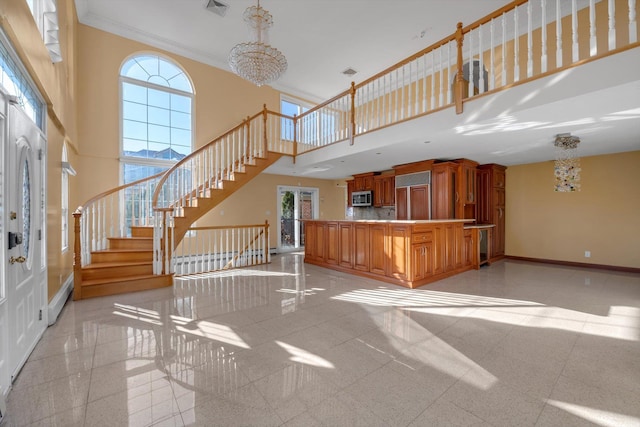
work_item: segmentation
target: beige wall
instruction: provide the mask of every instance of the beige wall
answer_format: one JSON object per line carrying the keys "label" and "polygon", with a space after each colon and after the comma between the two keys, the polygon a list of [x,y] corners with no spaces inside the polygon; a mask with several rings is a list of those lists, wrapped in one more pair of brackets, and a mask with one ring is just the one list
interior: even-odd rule
{"label": "beige wall", "polygon": [[194,135],[196,148],[202,146],[231,128],[241,123],[243,119],[260,111],[265,102],[270,109],[279,111],[280,97],[278,92],[266,86],[259,88],[228,72],[133,41],[83,25],[79,25],[78,38],[78,112],[79,152],[81,159],[79,174],[83,177],[80,186],[80,198],[84,201],[101,192],[117,186],[119,181],[120,129],[119,76],[121,64],[135,53],[154,52],[170,58],[182,67],[190,77],[195,91],[195,122]]}
{"label": "beige wall", "polygon": [[277,186],[310,187],[319,188],[319,209],[320,219],[345,219],[346,189],[343,181],[335,181],[277,175],[263,173],[236,192],[197,222],[197,226],[210,226],[248,224],[263,224],[266,219],[270,225],[270,247],[277,247],[277,221],[278,205]]}
{"label": "beige wall", "polygon": [[[640,151],[581,158],[581,191],[572,193],[554,192],[554,166],[552,161],[540,163],[512,166],[507,169],[506,206],[506,255],[565,261],[640,268]],[[585,258],[583,253],[591,250],[591,258]]]}

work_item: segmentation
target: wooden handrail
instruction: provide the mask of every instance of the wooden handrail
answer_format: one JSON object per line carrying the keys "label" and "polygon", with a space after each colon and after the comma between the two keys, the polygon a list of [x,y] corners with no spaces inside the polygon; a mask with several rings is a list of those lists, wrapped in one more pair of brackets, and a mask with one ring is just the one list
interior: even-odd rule
{"label": "wooden handrail", "polygon": [[74,215],[78,212],[81,216],[84,208],[98,200],[128,187],[131,187],[144,182],[158,178],[166,172],[161,172],[157,174],[135,181],[131,183],[125,184],[112,189],[108,190],[93,197],[80,206],[74,211]]}
{"label": "wooden handrail", "polygon": [[350,94],[351,90],[351,88],[349,88],[330,99],[319,104],[313,107],[306,111],[301,113],[298,117],[299,118],[309,115],[319,110],[337,100],[346,96]]}
{"label": "wooden handrail", "polygon": [[489,22],[493,19],[498,17],[507,12],[508,12],[516,7],[528,2],[529,0],[515,0],[486,16],[462,28],[463,35],[478,27],[484,24]]}

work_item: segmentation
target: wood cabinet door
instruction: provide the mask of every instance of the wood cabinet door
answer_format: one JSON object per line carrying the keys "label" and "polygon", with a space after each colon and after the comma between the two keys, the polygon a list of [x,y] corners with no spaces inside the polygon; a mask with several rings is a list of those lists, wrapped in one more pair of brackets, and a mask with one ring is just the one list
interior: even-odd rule
{"label": "wood cabinet door", "polygon": [[473,233],[471,229],[465,229],[464,232],[463,258],[463,264],[465,267],[472,266],[476,266],[478,262],[474,262],[474,254]]}
{"label": "wood cabinet door", "polygon": [[451,242],[453,247],[454,259],[454,268],[461,268],[464,264],[464,232],[462,224],[453,224],[453,230],[454,238]]}
{"label": "wood cabinet door", "polygon": [[410,187],[410,219],[415,220],[429,220],[429,202],[428,185],[421,185],[419,186],[414,186]]}
{"label": "wood cabinet door", "polygon": [[412,280],[416,281],[424,279],[426,276],[426,260],[425,253],[424,244],[416,244],[411,247],[412,255]]}
{"label": "wood cabinet door", "polygon": [[339,231],[337,222],[326,223],[326,236],[325,255],[325,259],[326,263],[331,264],[338,264],[339,258]]}
{"label": "wood cabinet door", "polygon": [[503,188],[494,187],[493,190],[493,202],[494,206],[500,206],[504,207],[506,202],[505,197],[505,189]]}
{"label": "wood cabinet door", "polygon": [[451,219],[456,218],[456,212],[459,199],[457,184],[457,164],[446,162],[433,165],[432,173],[433,197],[432,219]]}
{"label": "wood cabinet door", "polygon": [[494,167],[492,170],[493,186],[495,187],[499,187],[503,188],[505,187],[506,179],[506,175],[505,170],[501,167]]}
{"label": "wood cabinet door", "polygon": [[355,185],[354,180],[350,180],[348,181],[347,182],[347,205],[348,207],[352,207],[352,194],[355,188]]}
{"label": "wood cabinet door", "polygon": [[389,225],[390,239],[390,275],[395,278],[408,281],[409,277],[411,230],[410,225]]}
{"label": "wood cabinet door", "polygon": [[492,256],[500,256],[504,255],[505,251],[505,217],[504,215],[505,211],[503,206],[496,206],[494,209],[495,227],[493,228],[492,249]]}
{"label": "wood cabinet door", "polygon": [[444,272],[445,259],[446,247],[446,243],[444,230],[444,226],[438,225],[433,228],[433,237],[434,247],[432,259],[433,259],[433,274],[437,275]]}
{"label": "wood cabinet door", "polygon": [[396,220],[408,220],[408,196],[406,186],[401,188],[397,188],[395,192],[396,194]]}
{"label": "wood cabinet door", "polygon": [[326,224],[322,223],[316,223],[316,245],[314,253],[316,260],[320,261],[324,261],[325,255],[325,251],[326,243],[325,245],[326,237],[325,239],[326,233]]}
{"label": "wood cabinet door", "polygon": [[370,234],[369,243],[370,249],[369,264],[369,271],[374,274],[385,275],[387,274],[387,259],[389,251],[387,249],[387,226],[384,224],[373,224],[369,226]]}
{"label": "wood cabinet door", "polygon": [[382,182],[383,189],[382,204],[384,206],[395,206],[395,176],[391,176],[386,178]]}
{"label": "wood cabinet door", "polygon": [[369,224],[356,224],[353,225],[354,230],[353,230],[354,264],[354,269],[364,271],[369,271]]}
{"label": "wood cabinet door", "polygon": [[364,186],[363,190],[367,191],[371,190],[372,192],[374,189],[374,177],[373,175],[371,176],[367,176],[363,177],[363,186]]}
{"label": "wood cabinet door", "polygon": [[455,229],[452,224],[444,225],[444,237],[443,241],[444,251],[444,271],[446,272],[451,271],[455,269],[456,263],[456,247],[455,243],[456,239]]}
{"label": "wood cabinet door", "polygon": [[315,223],[311,222],[304,222],[305,232],[305,259],[313,260],[316,259],[315,251],[317,246],[316,243],[316,229],[317,227]]}
{"label": "wood cabinet door", "polygon": [[373,206],[376,207],[382,207],[383,205],[384,193],[384,189],[383,180],[379,178],[376,177],[374,181],[373,200]]}
{"label": "wood cabinet door", "polygon": [[493,189],[491,185],[491,171],[486,169],[478,169],[477,174],[477,216],[476,218],[478,223],[483,224],[491,223],[492,213],[492,206],[491,202]]}
{"label": "wood cabinet door", "polygon": [[339,253],[338,251],[339,259],[339,264],[344,267],[351,268],[353,267],[353,240],[352,236],[353,230],[353,223],[339,223]]}

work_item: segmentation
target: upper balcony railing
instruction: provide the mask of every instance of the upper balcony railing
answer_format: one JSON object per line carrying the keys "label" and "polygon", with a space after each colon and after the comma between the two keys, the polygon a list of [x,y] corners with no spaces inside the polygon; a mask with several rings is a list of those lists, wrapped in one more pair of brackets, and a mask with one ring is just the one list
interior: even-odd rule
{"label": "upper balcony railing", "polygon": [[619,51],[638,46],[638,28],[636,18],[637,0],[518,0],[467,26],[459,23],[455,32],[421,51],[373,76],[293,119],[296,131],[293,140],[296,144],[297,154],[348,139],[353,143],[355,137],[379,129],[454,106],[457,113],[462,113],[464,102],[478,96],[500,90],[563,70]]}

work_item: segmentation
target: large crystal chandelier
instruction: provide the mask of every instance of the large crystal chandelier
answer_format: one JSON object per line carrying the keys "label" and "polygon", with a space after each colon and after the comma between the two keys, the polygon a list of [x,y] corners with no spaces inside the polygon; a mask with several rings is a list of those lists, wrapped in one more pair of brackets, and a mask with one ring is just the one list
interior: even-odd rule
{"label": "large crystal chandelier", "polygon": [[580,141],[579,137],[573,136],[569,133],[556,135],[554,144],[556,148],[556,158],[554,167],[555,179],[555,191],[560,192],[571,192],[580,191],[580,176],[581,170],[580,163],[580,159],[577,154],[577,148]]}
{"label": "large crystal chandelier", "polygon": [[283,54],[277,49],[269,45],[268,30],[273,24],[272,15],[266,10],[261,7],[258,0],[257,6],[251,6],[245,10],[243,17],[249,28],[250,41],[236,45],[230,52],[229,63],[231,70],[239,76],[259,86],[269,83],[278,79],[287,69],[287,61]]}

